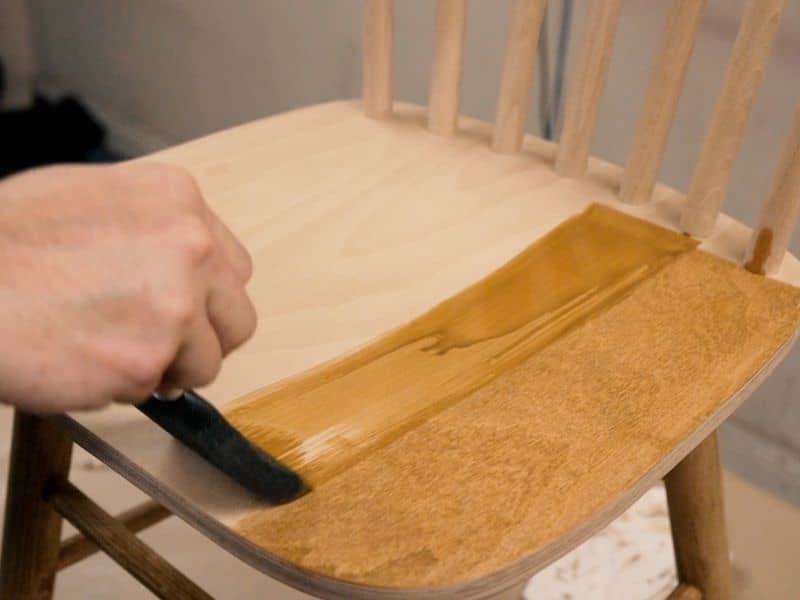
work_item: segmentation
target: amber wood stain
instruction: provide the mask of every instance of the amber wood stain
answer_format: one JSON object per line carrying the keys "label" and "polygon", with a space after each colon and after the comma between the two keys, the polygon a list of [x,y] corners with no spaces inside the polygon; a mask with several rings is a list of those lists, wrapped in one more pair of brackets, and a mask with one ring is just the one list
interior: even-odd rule
{"label": "amber wood stain", "polygon": [[[629,503],[646,488],[637,487],[643,477],[664,476],[671,454],[704,424],[739,405],[732,397],[796,334],[800,319],[800,289],[749,272],[739,266],[692,249],[631,288],[627,294],[457,402],[383,446],[293,503],[254,511],[237,523],[236,531],[269,552],[312,574],[374,586],[409,589],[458,584],[501,573],[521,580],[619,512],[613,505]],[[464,597],[457,592],[442,597]]]}
{"label": "amber wood stain", "polygon": [[615,301],[637,284],[696,245],[693,240],[596,204],[579,215],[568,220],[490,276],[443,303],[405,327],[386,336],[355,354],[291,381],[250,394],[228,412],[229,420],[254,442],[300,472],[314,487],[485,384]]}
{"label": "amber wood stain", "polygon": [[771,229],[766,228],[759,231],[753,248],[753,255],[751,260],[747,261],[744,266],[750,271],[757,274],[765,274],[764,266],[772,251],[773,233]]}

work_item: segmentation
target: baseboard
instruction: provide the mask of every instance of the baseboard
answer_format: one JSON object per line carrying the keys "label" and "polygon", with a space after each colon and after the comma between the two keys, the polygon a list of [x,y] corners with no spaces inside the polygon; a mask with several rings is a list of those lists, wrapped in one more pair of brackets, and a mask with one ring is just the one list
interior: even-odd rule
{"label": "baseboard", "polygon": [[800,507],[800,449],[795,448],[759,431],[756,427],[734,416],[720,428],[723,462],[726,468],[738,474],[758,486]]}

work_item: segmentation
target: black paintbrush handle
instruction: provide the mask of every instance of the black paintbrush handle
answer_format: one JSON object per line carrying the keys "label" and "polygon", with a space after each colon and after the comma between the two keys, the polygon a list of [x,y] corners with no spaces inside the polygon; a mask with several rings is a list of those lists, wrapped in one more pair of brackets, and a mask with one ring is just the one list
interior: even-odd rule
{"label": "black paintbrush handle", "polygon": [[241,485],[263,499],[275,504],[290,501],[307,492],[308,488],[299,475],[251,443],[225,419],[215,407],[195,392],[186,390],[177,399],[165,401],[153,396],[137,407],[140,411],[179,441]]}

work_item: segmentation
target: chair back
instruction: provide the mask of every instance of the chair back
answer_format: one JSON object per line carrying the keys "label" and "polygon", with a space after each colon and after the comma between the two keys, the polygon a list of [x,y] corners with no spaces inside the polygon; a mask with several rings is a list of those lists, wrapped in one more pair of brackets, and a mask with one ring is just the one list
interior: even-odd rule
{"label": "chair back", "polygon": [[[787,0],[748,0],[725,77],[690,185],[681,224],[684,231],[700,239],[713,232],[735,162]],[[651,199],[681,93],[706,0],[674,0],[665,26],[619,192],[621,201],[641,205]],[[601,99],[606,81],[623,0],[590,0],[575,67],[568,88],[564,117],[554,168],[563,177],[582,177],[586,172]],[[547,0],[516,0],[511,13],[507,46],[494,124],[492,148],[499,153],[516,153],[522,149],[527,121],[531,81]],[[755,273],[774,273],[779,269],[800,212],[800,109],[796,115],[772,188],[766,197],[744,264]],[[428,126],[433,134],[449,136],[457,133],[466,18],[466,0],[437,0],[436,32],[430,91]],[[393,100],[393,0],[365,0],[363,66],[364,110],[371,118],[382,119],[391,116]]]}

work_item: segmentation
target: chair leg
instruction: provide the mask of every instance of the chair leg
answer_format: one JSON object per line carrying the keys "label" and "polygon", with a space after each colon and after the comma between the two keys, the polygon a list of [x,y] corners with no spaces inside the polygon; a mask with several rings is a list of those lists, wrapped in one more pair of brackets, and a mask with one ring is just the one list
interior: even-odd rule
{"label": "chair leg", "polygon": [[67,478],[69,470],[72,447],[71,439],[46,419],[15,411],[10,466],[8,482],[4,531],[0,564],[0,599],[17,599],[45,600],[52,597],[59,552],[62,518],[43,499],[44,488],[53,478]]}
{"label": "chair leg", "polygon": [[730,600],[732,595],[729,552],[724,516],[718,436],[715,431],[665,477],[672,534],[679,580],[701,590],[703,600]]}

